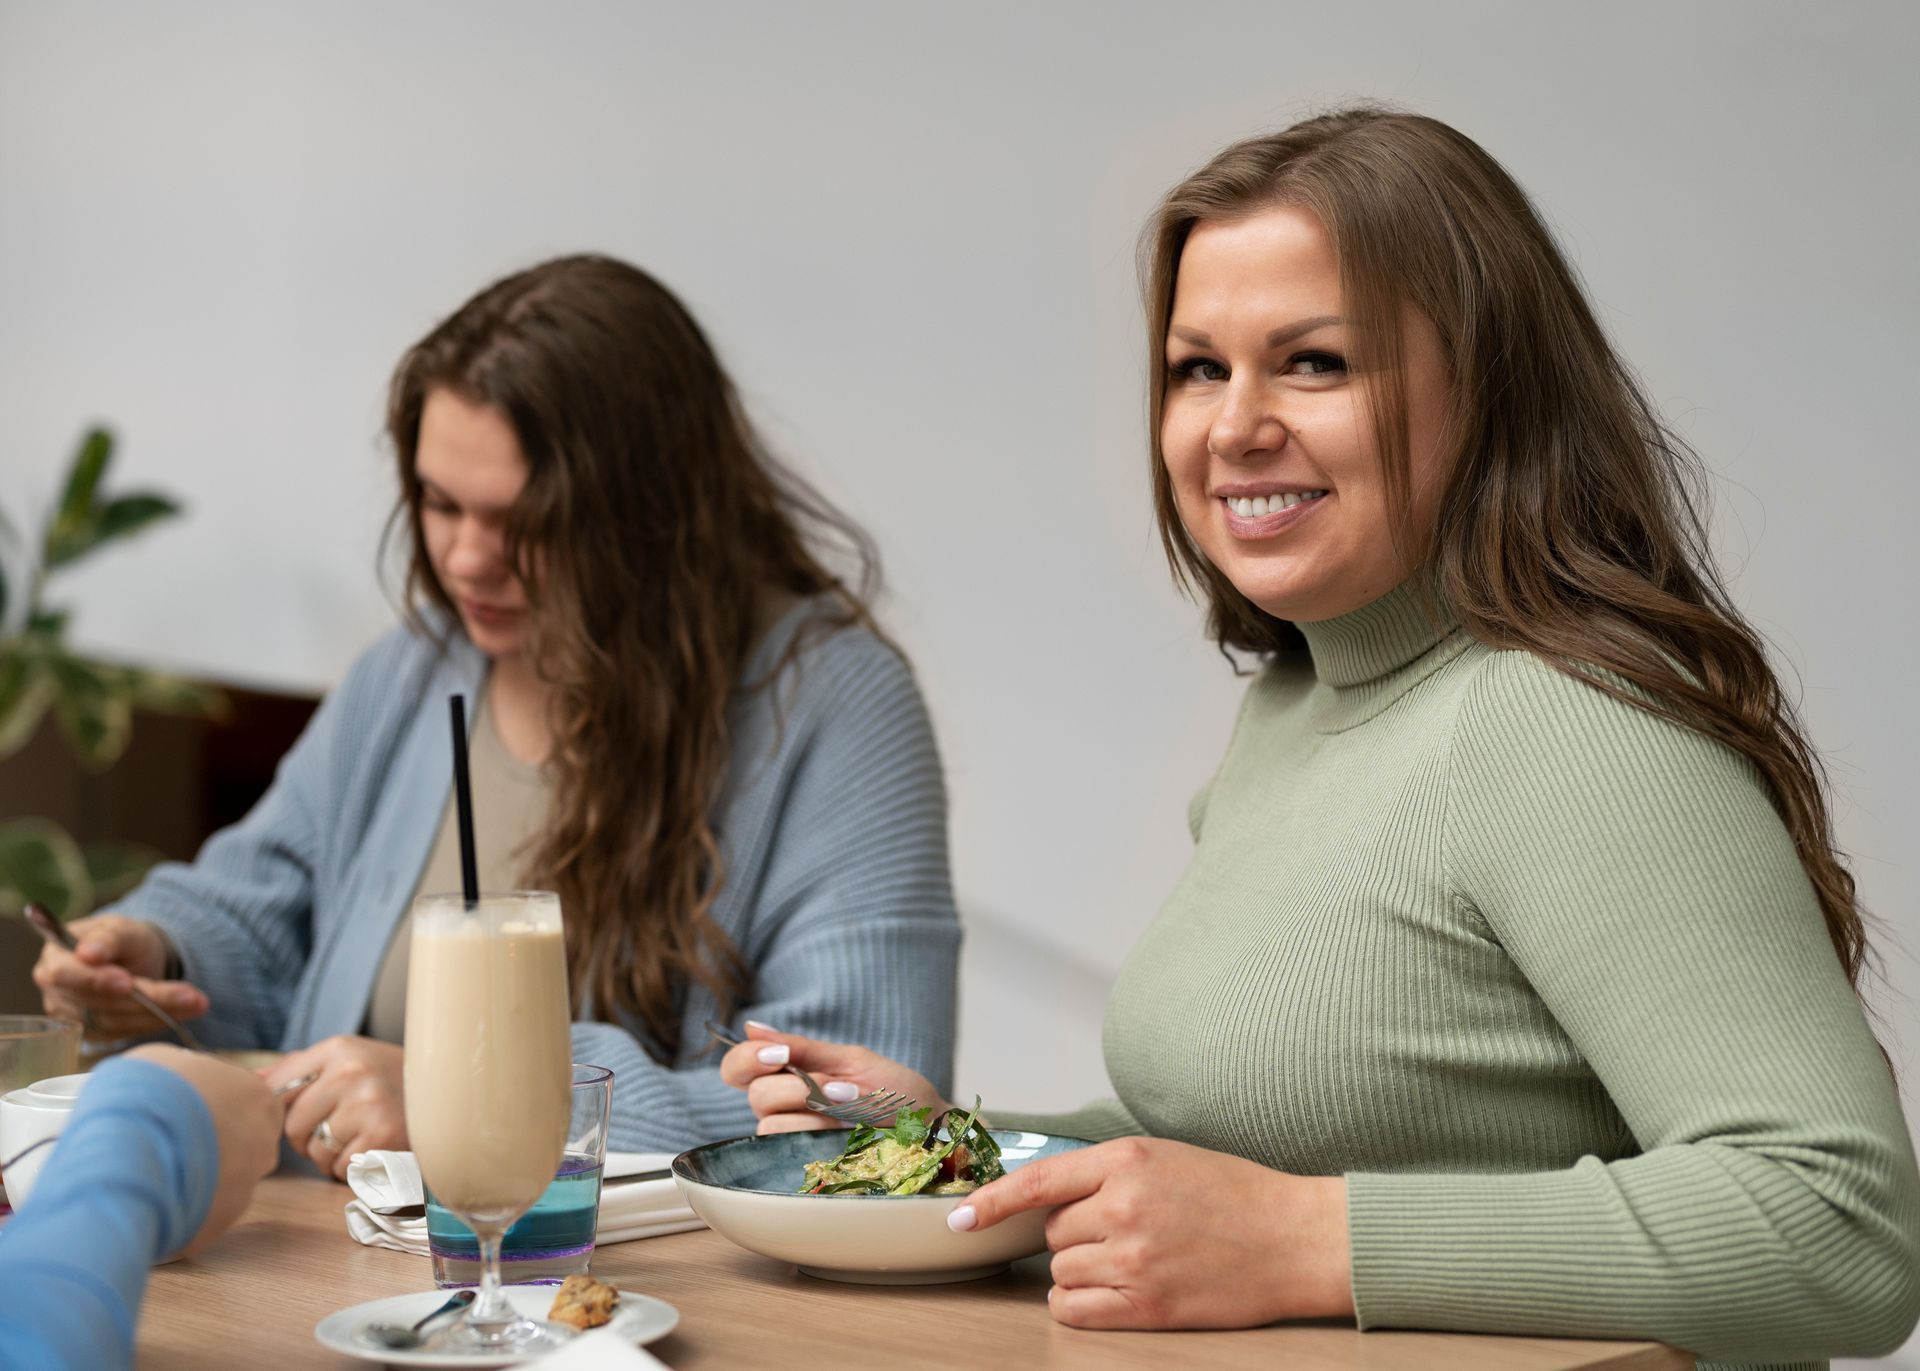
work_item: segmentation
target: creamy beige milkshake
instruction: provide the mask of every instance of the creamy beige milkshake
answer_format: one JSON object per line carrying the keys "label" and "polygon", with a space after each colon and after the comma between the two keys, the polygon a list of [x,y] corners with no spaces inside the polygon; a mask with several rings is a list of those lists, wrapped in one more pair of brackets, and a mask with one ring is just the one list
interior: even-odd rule
{"label": "creamy beige milkshake", "polygon": [[554,1177],[563,1153],[570,1111],[570,1008],[559,902],[551,893],[485,896],[472,910],[457,896],[423,896],[414,907],[407,992],[404,1071],[407,1126],[426,1183],[441,1203],[479,1232],[500,1232],[532,1204]]}

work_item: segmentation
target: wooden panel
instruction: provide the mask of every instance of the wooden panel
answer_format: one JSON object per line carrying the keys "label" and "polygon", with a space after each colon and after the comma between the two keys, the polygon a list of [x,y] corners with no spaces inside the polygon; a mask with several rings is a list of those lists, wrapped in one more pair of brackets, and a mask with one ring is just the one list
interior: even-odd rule
{"label": "wooden panel", "polygon": [[[1009,1275],[954,1286],[868,1287],[813,1280],[704,1231],[604,1247],[593,1264],[600,1278],[667,1300],[681,1310],[681,1327],[650,1349],[676,1371],[740,1371],[744,1368],[906,1364],[986,1362],[1006,1368],[1217,1368],[1272,1371],[1685,1371],[1693,1358],[1655,1345],[1392,1332],[1359,1333],[1350,1327],[1301,1325],[1219,1333],[1116,1333],[1079,1331],[1056,1325],[1047,1314],[1045,1259],[1022,1262]],[[345,1187],[312,1179],[270,1178],[246,1220],[203,1257],[156,1270],[142,1313],[137,1364],[144,1371],[197,1371],[208,1366],[269,1366],[278,1371],[355,1366],[313,1342],[311,1329],[327,1313],[352,1303],[431,1287],[428,1259],[358,1246],[344,1232]]]}

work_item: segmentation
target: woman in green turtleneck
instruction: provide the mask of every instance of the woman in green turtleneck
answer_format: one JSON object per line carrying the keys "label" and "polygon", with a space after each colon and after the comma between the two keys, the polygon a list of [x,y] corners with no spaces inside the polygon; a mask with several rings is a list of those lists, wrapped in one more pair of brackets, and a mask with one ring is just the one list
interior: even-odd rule
{"label": "woman in green turtleneck", "polygon": [[[1049,1222],[1056,1318],[1087,1327],[1233,1327],[1297,1317],[1356,1315],[1362,1325],[1659,1339],[1719,1363],[1794,1364],[1897,1347],[1920,1317],[1920,1182],[1892,1076],[1854,992],[1865,946],[1851,879],[1834,854],[1818,764],[1752,632],[1717,582],[1688,490],[1692,458],[1651,412],[1524,195],[1482,148],[1434,120],[1358,109],[1231,147],[1167,196],[1150,231],[1155,503],[1174,572],[1206,595],[1217,641],[1263,657],[1220,770],[1192,804],[1193,862],[1127,964],[1108,1009],[1104,1046],[1117,1099],[1063,1117],[992,1112],[997,1123],[1115,1140],[1013,1173],[953,1212],[954,1228],[985,1227],[1024,1207],[1061,1205]],[[765,1129],[819,1125],[777,1064],[790,1058],[847,1091],[883,1087],[938,1101],[929,1084],[867,1052],[759,1029],[722,1070],[748,1090]]]}

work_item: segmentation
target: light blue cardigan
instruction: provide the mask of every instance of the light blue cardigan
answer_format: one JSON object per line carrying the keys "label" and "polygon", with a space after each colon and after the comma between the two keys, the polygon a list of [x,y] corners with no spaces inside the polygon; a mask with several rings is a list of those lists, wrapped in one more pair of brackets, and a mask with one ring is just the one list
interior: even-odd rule
{"label": "light blue cardigan", "polygon": [[[912,677],[898,655],[863,628],[814,636],[771,686],[737,692],[728,719],[732,765],[713,813],[725,869],[711,915],[738,947],[753,975],[748,1004],[735,1011],[793,1032],[865,1044],[926,1074],[945,1092],[952,1069],[959,928],[949,881],[944,786],[929,719]],[[383,952],[423,870],[452,786],[446,696],[480,688],[487,660],[459,636],[444,649],[400,628],[357,660],[281,764],[273,785],[247,818],[211,838],[193,863],[161,865],[117,910],[163,927],[177,945],[187,979],[208,993],[212,1009],[195,1028],[213,1046],[299,1048],[333,1035],[360,1033]],[[636,1037],[638,1023],[576,1022],[574,1058],[614,1070],[611,1146],[632,1150],[676,1149],[754,1130],[745,1095],[722,1084],[704,1024],[716,1011],[710,995],[695,985],[685,995],[681,1051],[671,1065],[655,1062]],[[813,610],[799,604],[764,637],[742,679],[757,682]]]}

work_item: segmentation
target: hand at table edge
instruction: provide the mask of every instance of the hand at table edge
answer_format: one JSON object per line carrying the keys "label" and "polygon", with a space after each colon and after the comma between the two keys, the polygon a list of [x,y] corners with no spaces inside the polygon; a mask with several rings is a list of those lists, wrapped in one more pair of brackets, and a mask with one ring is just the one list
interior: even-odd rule
{"label": "hand at table edge", "polygon": [[1354,1316],[1344,1177],[1296,1177],[1232,1155],[1165,1139],[1122,1138],[1028,1164],[970,1194],[948,1219],[957,1231],[984,1229],[1024,1211],[1050,1207],[1045,1230],[1052,1261],[1051,1313],[1058,1322],[1088,1328],[1188,1329],[1254,1327],[1284,1319]]}

